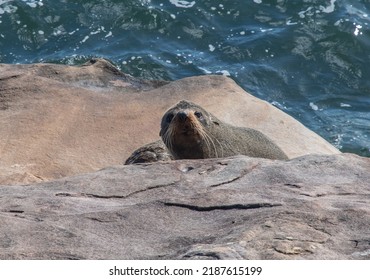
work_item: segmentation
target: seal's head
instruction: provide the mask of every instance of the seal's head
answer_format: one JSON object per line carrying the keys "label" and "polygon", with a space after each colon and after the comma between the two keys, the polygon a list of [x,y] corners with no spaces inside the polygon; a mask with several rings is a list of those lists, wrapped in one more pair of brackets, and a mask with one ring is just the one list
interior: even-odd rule
{"label": "seal's head", "polygon": [[186,159],[205,158],[204,153],[205,149],[213,142],[211,138],[207,132],[207,128],[213,123],[217,123],[214,117],[198,105],[188,101],[182,100],[177,104],[166,112],[162,118],[160,136],[167,147],[176,159]]}

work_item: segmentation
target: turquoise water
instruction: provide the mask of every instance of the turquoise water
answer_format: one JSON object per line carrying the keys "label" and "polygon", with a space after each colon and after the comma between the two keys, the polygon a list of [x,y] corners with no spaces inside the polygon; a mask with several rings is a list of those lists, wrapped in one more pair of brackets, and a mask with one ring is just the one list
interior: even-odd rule
{"label": "turquoise water", "polygon": [[0,0],[0,63],[23,63],[50,62],[68,64],[80,64],[92,57],[106,57],[123,71],[142,78],[172,80],[194,75],[217,74],[229,76],[250,93],[271,103],[300,121],[343,151],[356,153],[365,156],[370,156],[370,1],[328,0],[306,0],[300,1],[278,0],[231,0],[227,1],[203,0],[178,0],[76,1],[64,0],[60,1]]}

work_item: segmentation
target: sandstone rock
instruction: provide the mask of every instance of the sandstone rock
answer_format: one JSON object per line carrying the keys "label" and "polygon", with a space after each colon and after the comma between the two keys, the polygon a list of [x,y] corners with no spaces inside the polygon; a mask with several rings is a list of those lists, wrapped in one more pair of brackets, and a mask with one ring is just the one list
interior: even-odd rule
{"label": "sandstone rock", "polygon": [[239,156],[234,158],[182,161],[109,167],[98,172],[30,185],[0,186],[0,259],[370,259],[370,159],[348,154],[336,155],[312,155],[300,157],[289,161],[277,161]]}
{"label": "sandstone rock", "polygon": [[258,129],[275,141],[286,153],[290,158],[312,153],[321,154],[336,154],[340,152],[320,137],[286,114],[271,105],[248,94],[227,77],[221,76],[209,76],[193,77],[171,82],[153,82],[136,79],[119,71],[108,62],[99,59],[78,67],[72,66],[47,64],[13,65],[0,64],[0,184],[25,183],[43,181],[94,171],[112,165],[119,164],[128,157],[136,148],[159,139],[159,126],[162,115],[167,109],[181,99],[187,99],[199,104],[224,121],[236,125]]}
{"label": "sandstone rock", "polygon": [[[370,159],[341,153],[323,139],[283,112],[245,92],[230,79],[222,76],[193,77],[172,82],[146,81],[134,78],[119,71],[107,61],[99,59],[78,67],[46,64],[22,65],[0,65],[0,237],[0,259],[370,259],[370,183]],[[171,161],[159,139],[159,125],[163,112],[180,99],[187,99],[201,105],[221,119],[230,124],[258,129],[275,141],[293,159],[289,161],[277,161],[239,156],[232,158],[191,161]],[[167,160],[161,163],[117,166],[137,148],[151,142],[127,161],[139,161],[143,158],[147,161]]]}

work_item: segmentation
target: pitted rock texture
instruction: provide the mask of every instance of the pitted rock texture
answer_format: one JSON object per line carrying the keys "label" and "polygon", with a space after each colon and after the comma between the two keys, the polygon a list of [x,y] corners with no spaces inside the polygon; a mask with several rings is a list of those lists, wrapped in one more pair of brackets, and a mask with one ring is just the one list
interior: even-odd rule
{"label": "pitted rock texture", "polygon": [[31,185],[0,186],[0,259],[370,259],[370,159],[348,154],[336,155],[313,155],[300,157],[289,161],[277,161],[240,156],[231,158],[185,161],[172,161],[161,163],[115,166],[92,173]]}

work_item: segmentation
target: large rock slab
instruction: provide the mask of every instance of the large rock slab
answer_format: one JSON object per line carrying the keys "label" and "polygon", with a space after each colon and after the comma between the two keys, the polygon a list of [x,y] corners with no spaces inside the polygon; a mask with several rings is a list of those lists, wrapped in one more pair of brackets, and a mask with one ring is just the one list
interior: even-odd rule
{"label": "large rock slab", "polygon": [[172,161],[161,163],[110,167],[97,172],[33,185],[0,186],[0,259],[370,259],[370,159],[347,154],[329,156],[319,155],[304,156],[288,161],[276,161],[240,156],[232,158],[186,161]]}
{"label": "large rock slab", "polygon": [[320,137],[286,114],[271,105],[248,94],[229,78],[222,76],[207,76],[193,77],[171,82],[153,82],[136,79],[119,71],[107,61],[99,59],[78,67],[73,66],[46,64],[18,65],[0,64],[0,184],[26,183],[44,181],[93,171],[123,162],[134,150],[145,144],[159,139],[160,120],[163,114],[168,108],[183,98],[199,104],[224,121],[236,125],[258,129],[274,140],[285,152],[291,158],[313,153],[320,154],[336,154],[340,152]]}

